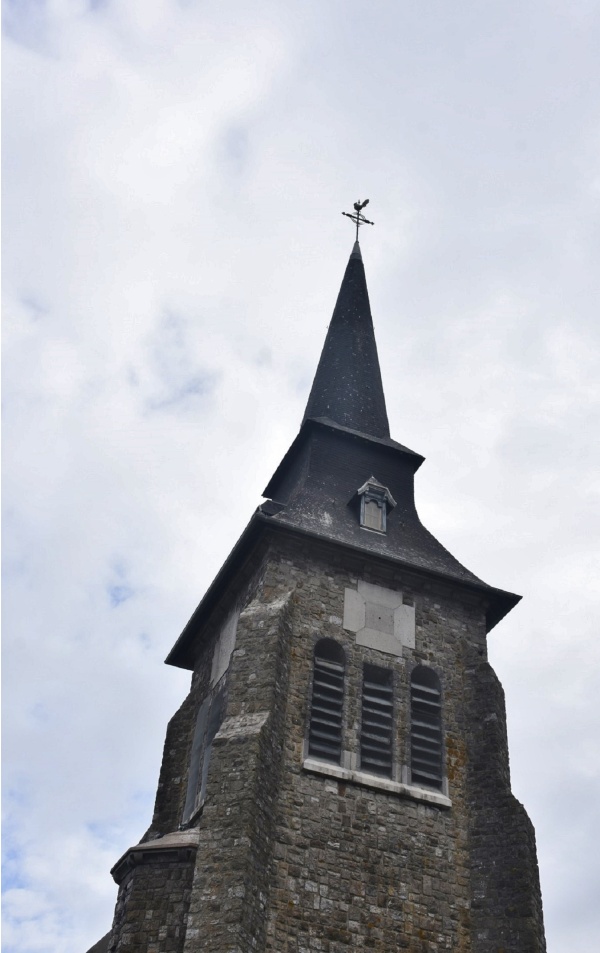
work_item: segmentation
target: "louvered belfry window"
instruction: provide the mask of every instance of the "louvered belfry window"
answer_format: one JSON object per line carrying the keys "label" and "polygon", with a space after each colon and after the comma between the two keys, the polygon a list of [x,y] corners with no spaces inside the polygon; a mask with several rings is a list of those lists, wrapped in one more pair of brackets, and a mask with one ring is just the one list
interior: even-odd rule
{"label": "louvered belfry window", "polygon": [[418,666],[413,670],[411,681],[411,782],[441,789],[442,785],[442,760],[441,685],[437,675],[430,667]]}
{"label": "louvered belfry window", "polygon": [[335,763],[340,765],[342,748],[342,726],[344,695],[345,658],[343,650],[333,639],[322,639],[315,645],[314,660],[314,672],[308,750],[309,755]]}
{"label": "louvered belfry window", "polygon": [[360,741],[361,768],[366,771],[391,778],[392,770],[393,716],[394,712],[392,671],[370,665],[365,665],[363,675],[362,712],[362,723]]}
{"label": "louvered belfry window", "polygon": [[203,804],[205,799],[209,767],[214,739],[224,718],[226,697],[226,687],[223,681],[213,695],[203,701],[198,712],[192,744],[186,798],[182,820],[182,824],[186,825]]}

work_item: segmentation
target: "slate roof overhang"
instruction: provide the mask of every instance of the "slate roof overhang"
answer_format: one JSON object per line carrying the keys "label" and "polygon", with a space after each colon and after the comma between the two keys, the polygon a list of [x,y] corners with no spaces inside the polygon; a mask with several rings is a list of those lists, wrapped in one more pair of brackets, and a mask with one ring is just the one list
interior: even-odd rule
{"label": "slate roof overhang", "polygon": [[233,579],[238,575],[260,541],[272,535],[281,534],[312,539],[353,552],[370,555],[375,560],[404,568],[419,575],[450,584],[465,591],[480,595],[487,600],[486,621],[487,633],[504,618],[521,600],[521,596],[486,584],[460,580],[448,574],[420,567],[401,559],[373,553],[369,548],[334,540],[327,535],[274,521],[271,516],[276,514],[277,508],[272,509],[270,515],[262,511],[271,509],[272,502],[268,501],[255,511],[249,523],[194,612],[165,660],[166,664],[190,670],[194,669],[196,658],[194,647],[199,630],[208,619]]}
{"label": "slate roof overhang", "polygon": [[312,431],[318,430],[343,433],[367,445],[377,445],[401,452],[410,464],[415,473],[426,458],[390,438],[380,438],[364,434],[341,425],[325,417],[320,418],[309,418],[304,421],[299,432],[287,451],[264,491],[263,496],[269,499],[273,499],[276,488],[295,462],[301,449]]}

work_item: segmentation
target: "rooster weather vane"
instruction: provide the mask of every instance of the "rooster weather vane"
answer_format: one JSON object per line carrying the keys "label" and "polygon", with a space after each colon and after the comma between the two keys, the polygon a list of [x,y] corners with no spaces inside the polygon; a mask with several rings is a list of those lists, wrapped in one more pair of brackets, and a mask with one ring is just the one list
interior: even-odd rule
{"label": "rooster weather vane", "polygon": [[354,213],[342,212],[342,214],[350,218],[356,224],[356,241],[358,241],[360,225],[369,224],[373,225],[375,223],[365,218],[361,211],[369,204],[369,199],[367,199],[362,202],[360,200],[354,203]]}

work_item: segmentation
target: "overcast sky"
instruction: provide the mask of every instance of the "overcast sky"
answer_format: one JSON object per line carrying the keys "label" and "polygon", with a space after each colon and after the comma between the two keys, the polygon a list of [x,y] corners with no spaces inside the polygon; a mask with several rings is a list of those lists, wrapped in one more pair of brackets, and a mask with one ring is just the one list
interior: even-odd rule
{"label": "overcast sky", "polygon": [[513,789],[536,825],[549,952],[592,951],[600,935],[598,845],[600,824],[598,507],[598,341],[600,8],[596,0],[392,0],[251,0],[5,0],[4,73],[4,809],[6,953],[82,953],[110,927],[116,891],[108,870],[150,823],[166,723],[187,693],[189,674],[164,666],[162,661],[262,497],[261,492],[297,431],[352,242],[352,225],[339,214],[367,196],[375,223],[362,240],[392,435],[428,458],[417,476],[417,503],[424,523],[465,565],[492,584],[524,594],[523,602],[490,634],[490,658],[506,689]]}

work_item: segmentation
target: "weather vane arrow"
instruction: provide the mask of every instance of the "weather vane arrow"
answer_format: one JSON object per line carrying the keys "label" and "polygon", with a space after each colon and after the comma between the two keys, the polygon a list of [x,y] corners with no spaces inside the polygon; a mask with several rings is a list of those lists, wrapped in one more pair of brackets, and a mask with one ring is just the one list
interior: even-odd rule
{"label": "weather vane arrow", "polygon": [[342,214],[350,218],[356,224],[356,241],[358,241],[359,231],[360,226],[366,224],[374,225],[374,222],[369,220],[362,214],[362,210],[369,204],[369,199],[367,199],[362,202],[360,200],[354,203],[354,213],[342,212]]}

